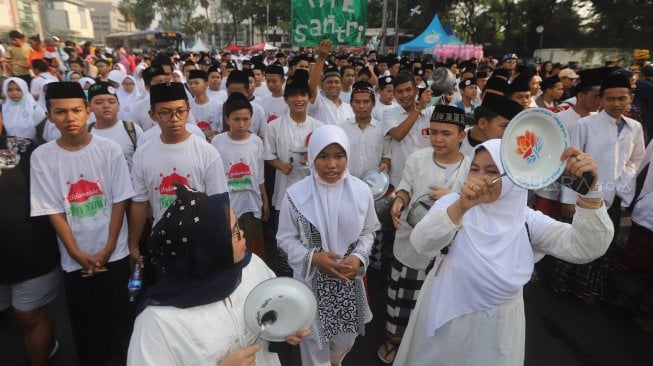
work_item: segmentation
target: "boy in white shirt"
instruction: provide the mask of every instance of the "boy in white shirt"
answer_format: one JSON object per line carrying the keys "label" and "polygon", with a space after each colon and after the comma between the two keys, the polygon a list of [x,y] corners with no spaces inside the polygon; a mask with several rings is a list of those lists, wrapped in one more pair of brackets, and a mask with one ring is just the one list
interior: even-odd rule
{"label": "boy in white shirt", "polygon": [[386,340],[377,351],[379,359],[387,365],[392,362],[407,325],[410,314],[416,303],[420,290],[433,259],[419,254],[411,245],[410,238],[413,229],[406,221],[406,214],[417,201],[432,202],[451,192],[459,192],[467,176],[472,159],[459,152],[459,145],[465,135],[465,112],[453,106],[437,105],[430,119],[429,138],[431,147],[419,150],[411,154],[406,161],[401,181],[396,188],[396,197],[391,210],[392,220],[397,229],[393,249],[394,258],[392,262],[387,294],[386,333]]}
{"label": "boy in white shirt", "polygon": [[372,111],[372,117],[381,123],[383,117],[383,113],[387,110],[398,106],[394,98],[394,93],[393,76],[385,76],[378,79],[377,102],[374,107]]}
{"label": "boy in white shirt", "polygon": [[225,90],[221,89],[222,80],[222,76],[221,71],[218,64],[214,64],[209,68],[207,72],[208,76],[208,87],[206,92],[209,97],[213,99],[217,99],[220,103],[224,103],[227,98],[227,94]]}
{"label": "boy in white shirt", "polygon": [[119,120],[118,113],[120,106],[115,90],[109,83],[103,82],[98,82],[89,88],[88,95],[91,111],[96,115],[96,121],[88,125],[88,131],[96,135],[107,138],[119,144],[123,152],[129,168],[131,170],[133,155],[137,146],[138,137],[143,133],[142,128],[132,122]]}
{"label": "boy in white shirt", "polygon": [[227,186],[224,177],[222,161],[218,152],[203,139],[192,134],[186,128],[187,120],[190,109],[184,86],[180,83],[168,83],[152,86],[150,94],[150,115],[158,124],[161,130],[161,134],[140,146],[134,155],[132,170],[132,179],[136,194],[133,199],[130,209],[130,231],[129,250],[133,260],[142,265],[138,244],[151,210],[154,224],[160,219],[165,211],[175,200],[174,183],[181,184],[210,195],[227,191]]}
{"label": "boy in white shirt", "polygon": [[305,157],[298,149],[307,147],[307,138],[313,130],[322,125],[321,122],[309,116],[307,112],[311,93],[308,84],[308,73],[304,70],[297,70],[293,76],[288,79],[284,92],[284,99],[289,107],[289,114],[275,120],[268,125],[265,138],[266,156],[266,162],[276,170],[274,188],[271,203],[274,208],[266,232],[268,244],[266,252],[268,259],[273,258],[271,264],[275,272],[292,275],[288,266],[281,252],[277,248],[275,239],[278,221],[279,210],[286,195],[287,188],[306,177],[310,171],[305,163]]}
{"label": "boy in white shirt", "polygon": [[222,132],[221,103],[216,99],[209,98],[206,92],[208,76],[207,73],[202,70],[193,69],[188,72],[188,84],[190,91],[194,98],[190,103],[191,112],[196,120],[197,125],[204,133],[208,140],[217,134]]}
{"label": "boy in white shirt", "polygon": [[125,213],[126,203],[134,194],[125,158],[118,144],[102,137],[92,135],[87,131],[86,124],[90,112],[83,89],[77,82],[55,82],[46,94],[47,117],[61,132],[61,137],[37,148],[31,156],[31,216],[48,216],[58,236],[71,324],[80,364],[90,365],[119,360],[126,350],[125,345],[129,337],[130,318],[128,304],[127,283],[130,273],[127,243],[127,229]]}
{"label": "boy in white shirt", "polygon": [[[645,147],[642,127],[639,122],[624,116],[632,100],[632,92],[629,79],[622,75],[609,75],[603,80],[599,92],[603,109],[601,112],[579,119],[570,131],[571,146],[577,146],[584,152],[591,155],[599,169],[598,181],[602,184],[599,192],[605,203],[614,226],[614,238],[611,244],[613,249],[619,236],[621,213],[621,207],[630,205],[635,193],[635,180],[638,168],[645,155]],[[556,291],[573,294],[589,303],[593,303],[609,299],[608,289],[613,269],[614,251],[609,249],[607,254],[589,263],[581,265],[572,264],[561,260],[555,260],[553,271],[555,272],[551,282]],[[563,187],[561,214],[564,218],[571,218],[576,210],[573,204],[576,193],[567,187]]]}
{"label": "boy in white shirt", "polygon": [[235,213],[240,227],[244,232],[251,250],[265,260],[264,242],[262,222],[266,222],[269,217],[269,205],[264,182],[264,148],[262,140],[257,136],[249,132],[252,114],[252,107],[246,97],[240,93],[232,93],[224,104],[224,111],[225,123],[229,126],[229,130],[216,136],[210,143],[219,151],[225,169],[224,173],[229,189],[231,206]]}
{"label": "boy in white shirt", "polygon": [[268,123],[287,114],[288,112],[288,106],[284,100],[284,85],[285,81],[283,68],[280,65],[272,65],[268,66],[265,74],[266,84],[270,94],[262,98],[261,102],[261,106],[265,112],[266,123]]}

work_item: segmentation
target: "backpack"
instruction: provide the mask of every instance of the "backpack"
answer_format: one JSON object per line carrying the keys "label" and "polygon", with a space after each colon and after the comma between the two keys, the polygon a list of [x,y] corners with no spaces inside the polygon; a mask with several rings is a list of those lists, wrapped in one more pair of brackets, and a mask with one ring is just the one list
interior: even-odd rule
{"label": "backpack", "polygon": [[[129,121],[122,121],[123,126],[129,137],[132,143],[135,152],[137,145],[137,140],[136,131],[134,127],[134,123]],[[91,131],[96,122],[91,122],[93,123],[88,124],[87,128],[88,132],[92,132]]]}

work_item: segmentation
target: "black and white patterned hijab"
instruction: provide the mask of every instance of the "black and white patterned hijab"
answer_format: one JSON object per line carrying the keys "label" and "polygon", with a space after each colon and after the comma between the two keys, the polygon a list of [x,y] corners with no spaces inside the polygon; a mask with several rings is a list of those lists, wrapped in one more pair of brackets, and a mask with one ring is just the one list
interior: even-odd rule
{"label": "black and white patterned hijab", "polygon": [[165,263],[165,273],[159,282],[151,287],[145,294],[145,298],[139,311],[149,305],[172,306],[184,308],[203,305],[221,300],[229,296],[240,284],[242,270],[249,262],[252,254],[248,252],[242,261],[234,264],[230,218],[230,204],[228,192],[208,196],[204,193],[195,191],[181,185],[175,185],[177,199],[166,211],[161,219],[155,226],[147,246],[149,254],[155,259]]}

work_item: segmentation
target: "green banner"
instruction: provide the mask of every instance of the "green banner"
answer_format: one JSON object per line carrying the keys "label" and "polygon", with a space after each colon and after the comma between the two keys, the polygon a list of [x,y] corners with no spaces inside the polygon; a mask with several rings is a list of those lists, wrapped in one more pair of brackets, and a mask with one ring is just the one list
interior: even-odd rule
{"label": "green banner", "polygon": [[322,39],[330,39],[334,45],[363,46],[365,37],[367,6],[368,0],[292,0],[292,44],[296,46],[316,46]]}

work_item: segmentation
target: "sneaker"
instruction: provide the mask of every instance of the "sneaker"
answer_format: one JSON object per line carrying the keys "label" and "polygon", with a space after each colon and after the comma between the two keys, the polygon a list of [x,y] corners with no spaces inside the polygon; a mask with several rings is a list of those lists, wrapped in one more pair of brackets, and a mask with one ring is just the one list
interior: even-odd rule
{"label": "sneaker", "polygon": [[60,344],[58,341],[59,340],[54,339],[51,347],[49,352],[48,359],[49,360],[56,354],[59,348]]}

